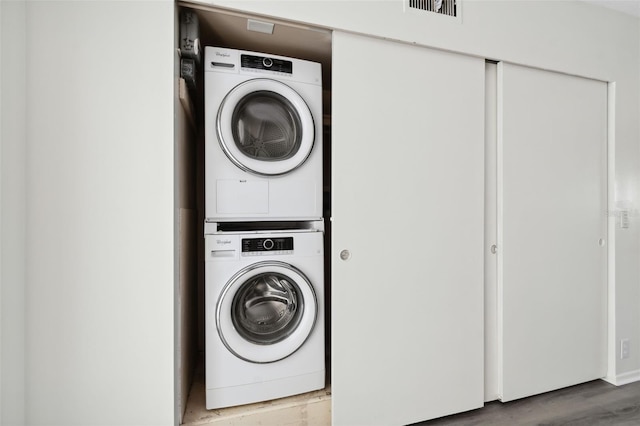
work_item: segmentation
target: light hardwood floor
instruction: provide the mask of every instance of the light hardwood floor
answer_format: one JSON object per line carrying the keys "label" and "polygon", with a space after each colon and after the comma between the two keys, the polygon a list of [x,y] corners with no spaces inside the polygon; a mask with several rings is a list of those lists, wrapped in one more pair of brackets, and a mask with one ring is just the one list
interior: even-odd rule
{"label": "light hardwood floor", "polygon": [[425,426],[445,425],[450,426],[526,426],[530,425],[551,426],[586,426],[599,425],[636,426],[640,425],[640,382],[617,387],[600,380],[579,385],[507,403],[493,402],[487,403],[484,408],[435,420],[417,423],[416,425]]}
{"label": "light hardwood floor", "polygon": [[208,425],[233,426],[322,426],[331,424],[331,389],[329,385],[324,389],[299,395],[235,407],[210,410],[205,409],[205,386],[203,362],[198,362],[196,372],[189,396],[181,426],[204,426]]}

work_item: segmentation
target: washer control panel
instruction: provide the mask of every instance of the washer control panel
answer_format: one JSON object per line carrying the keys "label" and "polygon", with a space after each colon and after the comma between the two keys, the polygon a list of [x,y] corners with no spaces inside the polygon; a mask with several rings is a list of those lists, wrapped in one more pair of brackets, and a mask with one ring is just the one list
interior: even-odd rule
{"label": "washer control panel", "polygon": [[242,256],[251,256],[289,254],[293,253],[294,246],[293,237],[284,237],[280,238],[242,238]]}

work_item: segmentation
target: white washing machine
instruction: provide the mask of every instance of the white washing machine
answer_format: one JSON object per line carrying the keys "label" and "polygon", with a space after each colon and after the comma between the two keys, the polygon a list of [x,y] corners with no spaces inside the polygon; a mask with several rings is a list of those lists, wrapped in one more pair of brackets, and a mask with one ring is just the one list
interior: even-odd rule
{"label": "white washing machine", "polygon": [[205,339],[206,409],[212,409],[245,404],[293,395],[323,388],[325,384],[324,291],[323,231],[300,231],[228,233],[205,235]]}
{"label": "white washing machine", "polygon": [[205,46],[205,213],[207,221],[317,220],[322,217],[323,175],[322,126],[322,71],[319,63],[260,53]]}

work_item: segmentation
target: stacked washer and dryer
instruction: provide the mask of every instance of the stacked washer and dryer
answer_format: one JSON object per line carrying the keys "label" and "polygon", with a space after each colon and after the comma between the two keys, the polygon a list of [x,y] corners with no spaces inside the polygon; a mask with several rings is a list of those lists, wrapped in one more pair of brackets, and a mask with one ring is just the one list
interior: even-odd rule
{"label": "stacked washer and dryer", "polygon": [[322,122],[322,80],[320,63],[254,52],[214,47],[205,47],[205,340],[206,408],[213,409],[273,399],[323,388],[325,384],[323,187]]}

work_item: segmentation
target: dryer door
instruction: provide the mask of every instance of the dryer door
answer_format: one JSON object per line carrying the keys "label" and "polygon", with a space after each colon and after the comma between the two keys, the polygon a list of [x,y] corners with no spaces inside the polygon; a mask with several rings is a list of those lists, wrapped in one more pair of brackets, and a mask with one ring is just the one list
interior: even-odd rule
{"label": "dryer door", "polygon": [[301,271],[289,264],[275,261],[265,261],[253,264],[243,269],[233,276],[223,289],[216,308],[216,323],[221,339],[229,351],[243,360],[258,363],[267,363],[280,360],[292,354],[302,346],[314,328],[317,315],[317,302],[313,286]]}
{"label": "dryer door", "polygon": [[242,170],[264,176],[275,176],[289,173],[303,164],[312,151],[315,138],[315,128],[313,118],[309,108],[300,95],[290,87],[278,81],[267,79],[253,79],[240,84],[230,91],[222,102],[218,112],[216,127],[221,147],[229,159]]}

